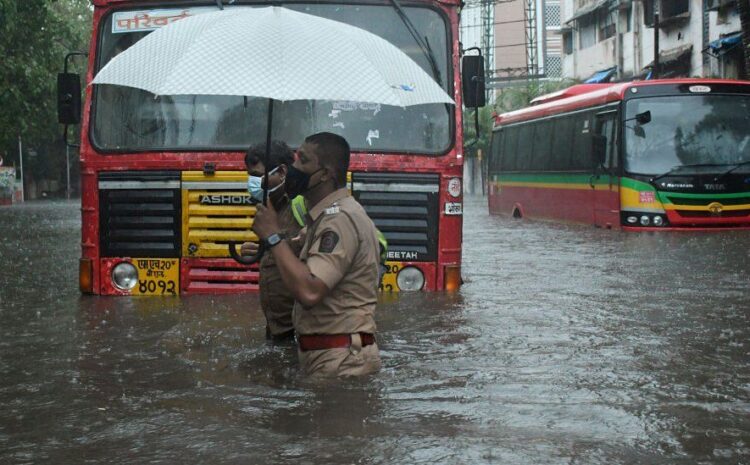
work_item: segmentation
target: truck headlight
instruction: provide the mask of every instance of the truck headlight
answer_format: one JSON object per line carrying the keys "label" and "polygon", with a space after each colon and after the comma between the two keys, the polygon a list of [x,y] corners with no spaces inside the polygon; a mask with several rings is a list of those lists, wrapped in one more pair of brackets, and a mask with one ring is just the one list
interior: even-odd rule
{"label": "truck headlight", "polygon": [[134,288],[138,282],[138,273],[136,268],[131,263],[123,262],[114,267],[111,274],[113,284],[118,289],[124,291],[128,291]]}
{"label": "truck headlight", "polygon": [[397,284],[400,290],[405,291],[416,291],[421,290],[425,282],[424,276],[421,270],[415,267],[407,266],[400,270],[397,275]]}

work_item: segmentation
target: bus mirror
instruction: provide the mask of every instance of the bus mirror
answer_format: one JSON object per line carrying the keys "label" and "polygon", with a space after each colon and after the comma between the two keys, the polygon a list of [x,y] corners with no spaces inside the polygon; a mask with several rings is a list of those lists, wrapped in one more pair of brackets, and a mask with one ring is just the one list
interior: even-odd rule
{"label": "bus mirror", "polygon": [[600,135],[592,135],[592,156],[593,162],[595,167],[604,166],[606,159],[607,137]]}
{"label": "bus mirror", "polygon": [[482,55],[464,55],[462,59],[463,104],[467,108],[475,108],[484,107],[486,103],[485,100],[484,63]]}
{"label": "bus mirror", "polygon": [[643,125],[648,123],[651,122],[651,115],[650,111],[647,111],[640,113],[635,116],[636,121],[639,125]]}
{"label": "bus mirror", "polygon": [[79,75],[74,73],[59,73],[57,80],[58,106],[58,119],[59,123],[69,125],[80,123],[81,107],[81,88]]}

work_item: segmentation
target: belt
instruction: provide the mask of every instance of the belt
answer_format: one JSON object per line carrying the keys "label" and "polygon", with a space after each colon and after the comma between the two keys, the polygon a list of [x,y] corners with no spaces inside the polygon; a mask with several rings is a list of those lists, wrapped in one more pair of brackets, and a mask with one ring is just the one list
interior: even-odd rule
{"label": "belt", "polygon": [[[349,348],[351,344],[351,334],[335,334],[333,335],[297,335],[299,347],[301,351],[320,350],[339,348]],[[376,343],[375,334],[366,333],[359,333],[363,347]]]}

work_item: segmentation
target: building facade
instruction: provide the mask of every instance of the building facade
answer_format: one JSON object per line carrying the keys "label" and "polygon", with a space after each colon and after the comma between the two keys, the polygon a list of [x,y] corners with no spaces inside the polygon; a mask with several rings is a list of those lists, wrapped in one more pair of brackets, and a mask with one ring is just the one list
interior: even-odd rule
{"label": "building facade", "polygon": [[[745,78],[742,54],[740,22],[735,0],[562,0],[562,10],[563,76],[590,82],[605,82],[617,80],[644,79],[654,76],[655,30],[658,30],[659,54],[658,77],[712,77]],[[655,11],[659,14],[659,28],[655,28]]]}
{"label": "building facade", "polygon": [[500,80],[533,76],[561,77],[562,71],[562,55],[560,29],[561,25],[560,0],[511,0],[495,2],[493,16],[494,54],[495,70],[493,78]]}

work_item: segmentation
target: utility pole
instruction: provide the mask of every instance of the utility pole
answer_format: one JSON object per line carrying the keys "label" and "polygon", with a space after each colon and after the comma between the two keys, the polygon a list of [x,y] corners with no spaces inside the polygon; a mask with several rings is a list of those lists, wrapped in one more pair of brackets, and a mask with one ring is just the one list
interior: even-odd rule
{"label": "utility pole", "polygon": [[20,162],[21,185],[21,202],[25,202],[24,178],[23,163],[22,140],[20,133],[18,135],[19,164]]}
{"label": "utility pole", "polygon": [[[494,59],[492,38],[494,37],[493,29],[494,25],[494,12],[492,0],[481,0],[481,13],[483,30],[482,39],[482,47],[484,56],[486,61],[485,70],[485,82],[489,82],[492,73],[491,68],[493,68]],[[485,91],[485,97],[486,101],[490,101],[489,96],[490,89],[486,86]],[[475,111],[479,111],[477,108]]]}
{"label": "utility pole", "polygon": [[70,175],[70,170],[69,151],[70,145],[66,143],[66,199],[69,200],[71,196]]}
{"label": "utility pole", "polygon": [[659,8],[658,1],[654,1],[654,57],[652,75],[653,79],[659,79],[659,70],[660,66],[659,53],[660,46],[659,45]]}
{"label": "utility pole", "polygon": [[525,26],[526,38],[527,66],[527,76],[535,76],[539,74],[538,40],[537,9],[536,0],[525,0],[525,4],[526,28]]}

